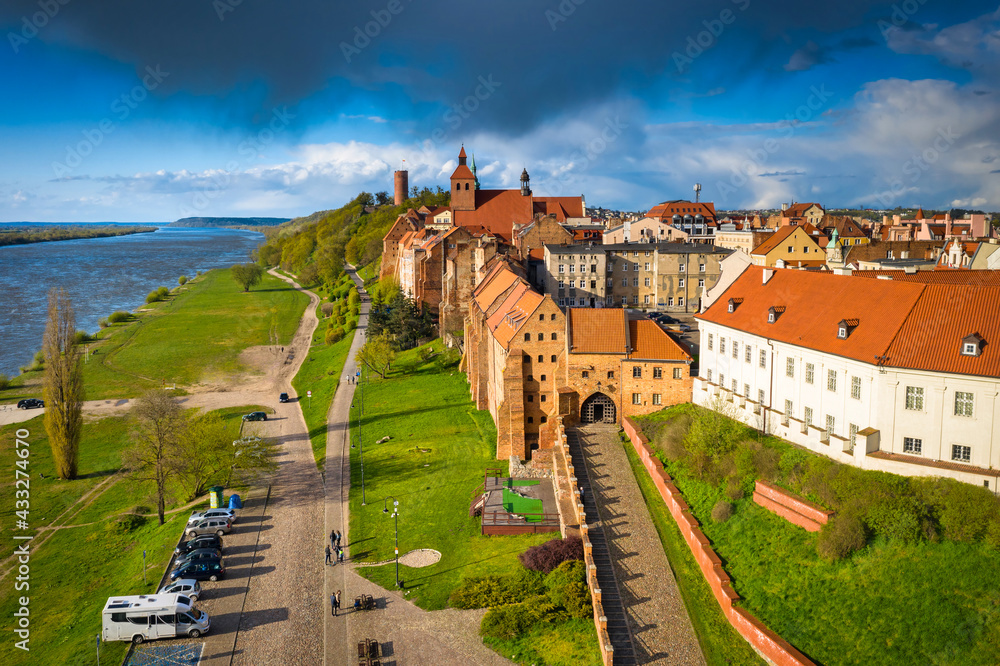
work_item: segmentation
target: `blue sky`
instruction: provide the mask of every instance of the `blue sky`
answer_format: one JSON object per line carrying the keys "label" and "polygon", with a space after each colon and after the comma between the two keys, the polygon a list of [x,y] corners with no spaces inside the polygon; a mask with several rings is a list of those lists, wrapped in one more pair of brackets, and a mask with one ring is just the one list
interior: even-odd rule
{"label": "blue sky", "polygon": [[704,2],[568,0],[477,3],[452,0],[291,0],[281,3],[217,0],[150,1],[7,0],[0,9],[0,85],[5,93],[0,115],[0,221],[168,221],[185,216],[294,216],[339,206],[361,190],[391,190],[392,171],[405,165],[415,186],[445,186],[461,144],[474,153],[484,187],[514,187],[525,166],[538,194],[585,194],[588,204],[642,211],[665,199],[690,198],[695,181],[719,208],[774,207],[785,201],[813,200],[832,206],[1000,209],[1000,10],[995,2],[870,2],[851,0],[817,6],[797,0],[709,0]]}

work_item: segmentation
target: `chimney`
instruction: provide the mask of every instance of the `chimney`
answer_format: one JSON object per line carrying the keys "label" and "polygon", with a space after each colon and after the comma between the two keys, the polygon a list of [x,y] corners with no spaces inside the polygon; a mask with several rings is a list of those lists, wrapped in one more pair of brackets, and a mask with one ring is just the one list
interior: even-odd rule
{"label": "chimney", "polygon": [[765,268],[762,273],[762,284],[767,284],[773,276],[775,271],[773,269]]}
{"label": "chimney", "polygon": [[401,206],[407,197],[408,187],[408,171],[404,170],[399,170],[394,172],[394,204],[397,206]]}

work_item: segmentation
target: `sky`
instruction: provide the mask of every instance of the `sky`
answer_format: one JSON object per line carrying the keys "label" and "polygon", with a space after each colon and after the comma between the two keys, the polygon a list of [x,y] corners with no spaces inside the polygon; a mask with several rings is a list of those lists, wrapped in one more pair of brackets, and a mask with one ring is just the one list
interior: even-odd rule
{"label": "sky", "polygon": [[392,171],[406,168],[411,186],[446,187],[461,146],[474,155],[483,188],[515,188],[525,167],[536,195],[585,195],[588,206],[643,211],[664,200],[693,198],[695,182],[718,209],[771,208],[790,201],[816,201],[827,207],[1000,208],[1000,4],[993,2],[922,0],[811,3],[800,0],[623,0],[506,0],[497,3],[450,0],[285,0],[281,3],[246,0],[5,0],[0,7],[0,221],[167,221],[190,216],[297,216],[340,206],[361,191],[392,191]]}

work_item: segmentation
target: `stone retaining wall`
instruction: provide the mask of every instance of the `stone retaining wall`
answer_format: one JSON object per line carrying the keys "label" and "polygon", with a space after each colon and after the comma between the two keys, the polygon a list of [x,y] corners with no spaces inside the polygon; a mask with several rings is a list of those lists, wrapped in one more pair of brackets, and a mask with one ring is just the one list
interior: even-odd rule
{"label": "stone retaining wall", "polygon": [[732,589],[731,580],[722,567],[721,560],[711,547],[710,542],[701,530],[699,524],[660,461],[653,453],[648,441],[639,428],[631,419],[626,417],[623,421],[623,427],[639,457],[674,519],[728,621],[767,662],[779,666],[805,666],[814,664],[786,641],[745,610],[733,604],[741,597]]}
{"label": "stone retaining wall", "polygon": [[794,524],[812,532],[818,532],[834,513],[805,500],[794,496],[779,488],[757,480],[753,497],[754,502]]}

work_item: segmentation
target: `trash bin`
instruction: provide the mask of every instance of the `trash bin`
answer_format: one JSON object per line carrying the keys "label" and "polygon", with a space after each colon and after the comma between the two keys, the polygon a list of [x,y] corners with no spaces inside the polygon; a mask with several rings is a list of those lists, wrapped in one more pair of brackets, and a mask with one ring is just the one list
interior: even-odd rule
{"label": "trash bin", "polygon": [[243,509],[242,504],[240,496],[236,494],[232,494],[229,499],[229,509]]}
{"label": "trash bin", "polygon": [[223,507],[223,494],[224,488],[220,486],[214,486],[210,488],[210,508],[216,509]]}

